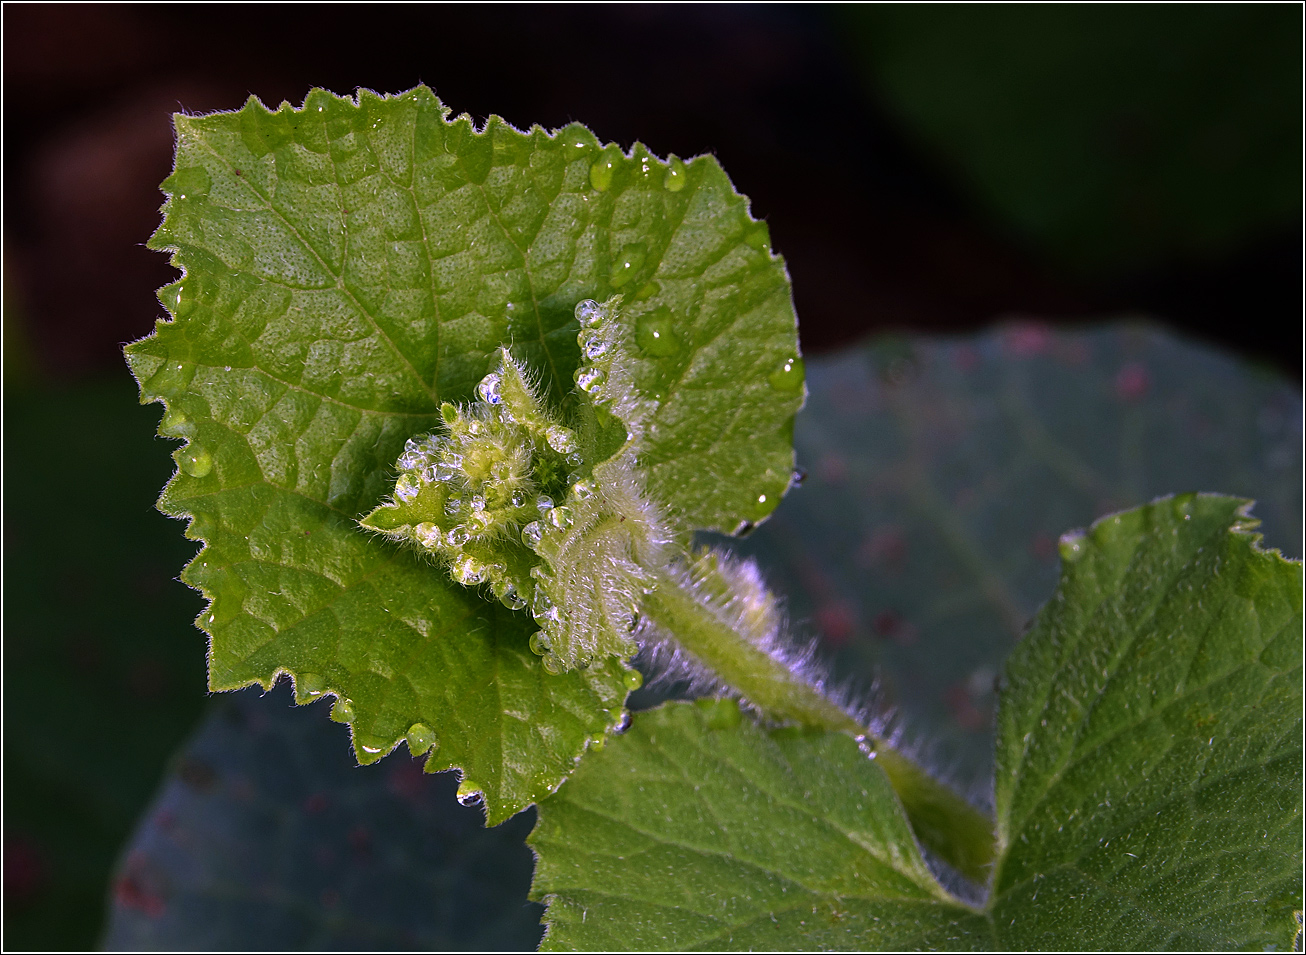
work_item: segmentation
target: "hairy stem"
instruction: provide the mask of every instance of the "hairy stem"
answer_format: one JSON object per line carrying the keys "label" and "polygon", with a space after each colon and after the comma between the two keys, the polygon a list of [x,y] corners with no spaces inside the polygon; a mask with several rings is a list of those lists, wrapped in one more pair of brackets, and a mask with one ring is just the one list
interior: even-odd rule
{"label": "hairy stem", "polygon": [[663,574],[658,589],[647,597],[642,611],[658,627],[674,635],[681,646],[767,716],[864,738],[874,746],[877,763],[885,772],[898,795],[919,841],[966,877],[980,884],[986,884],[994,856],[994,822],[947,786],[932,778],[924,769],[880,738],[779,661],[711,612],[676,579]]}

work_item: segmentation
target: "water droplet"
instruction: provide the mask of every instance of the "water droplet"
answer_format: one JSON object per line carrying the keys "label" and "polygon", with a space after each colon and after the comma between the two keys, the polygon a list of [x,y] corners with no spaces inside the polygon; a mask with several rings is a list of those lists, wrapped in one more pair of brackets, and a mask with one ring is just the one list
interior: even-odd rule
{"label": "water droplet", "polygon": [[593,300],[587,299],[578,303],[574,310],[575,317],[582,326],[593,326],[599,324],[604,317],[604,310],[600,304]]}
{"label": "water droplet", "polygon": [[573,452],[566,457],[567,463],[572,467],[580,467],[583,463],[584,460],[582,456],[579,452]]}
{"label": "water droplet", "polygon": [[575,432],[563,426],[553,425],[546,429],[545,438],[550,448],[561,454],[566,454],[575,450],[576,444]]}
{"label": "water droplet", "polygon": [[296,680],[296,687],[301,695],[313,698],[321,696],[325,691],[321,678],[317,673],[311,671],[300,674]]}
{"label": "water droplet", "polygon": [[170,436],[186,435],[194,431],[194,425],[184,413],[175,409],[169,409],[162,418],[158,429],[160,433]]}
{"label": "water droplet", "polygon": [[464,459],[461,454],[454,453],[450,453],[446,456],[446,460],[449,465],[455,468],[459,468],[462,466]]}
{"label": "water droplet", "polygon": [[540,521],[532,521],[524,526],[521,533],[522,542],[532,549],[536,548],[542,539],[544,534],[544,527]]}
{"label": "water droplet", "polygon": [[330,715],[331,720],[340,723],[348,723],[354,720],[355,713],[350,700],[342,698],[338,698],[332,708]]}
{"label": "water droplet", "polygon": [[574,520],[573,513],[569,507],[564,505],[551,509],[548,514],[548,520],[556,527],[564,530],[570,527]]}
{"label": "water droplet", "polygon": [[623,675],[623,680],[624,684],[628,690],[633,691],[637,690],[643,685],[644,679],[640,671],[631,669],[626,671]]}
{"label": "water droplet", "polygon": [[457,471],[452,465],[446,462],[439,462],[434,466],[433,473],[434,479],[439,482],[447,482],[452,480],[456,475]]}
{"label": "water droplet", "polygon": [[492,405],[500,404],[502,400],[501,389],[501,376],[495,372],[485,376],[477,386],[477,392],[482,400]]}
{"label": "water droplet", "polygon": [[779,367],[769,375],[768,380],[772,388],[783,393],[792,393],[797,392],[801,389],[805,375],[803,358],[795,356],[784,360]]}
{"label": "water droplet", "polygon": [[522,490],[518,489],[513,491],[510,498],[511,505],[515,508],[520,508],[525,506],[526,502],[526,495]]}
{"label": "water droplet", "polygon": [[532,615],[537,622],[548,623],[557,622],[559,615],[557,609],[540,583],[537,582],[532,609]]}
{"label": "water droplet", "polygon": [[594,393],[604,382],[604,373],[599,369],[590,367],[578,369],[575,375],[576,384],[581,390],[587,393]]}
{"label": "water droplet", "polygon": [[410,473],[403,473],[399,478],[396,484],[395,495],[398,499],[404,502],[409,502],[416,497],[420,489],[420,484]]}
{"label": "water droplet", "polygon": [[180,467],[185,473],[195,478],[202,478],[212,471],[213,462],[211,455],[203,449],[192,445],[179,451],[177,460]]}
{"label": "water droplet", "polygon": [[457,515],[461,511],[463,504],[462,498],[458,497],[451,497],[446,500],[444,507],[445,514],[451,516]]}
{"label": "water droplet", "polygon": [[418,523],[414,529],[418,542],[429,549],[434,549],[440,545],[442,535],[440,530],[435,524],[428,522]]}
{"label": "water droplet", "polygon": [[613,732],[617,734],[623,734],[630,728],[632,717],[630,711],[622,708],[616,718],[616,724],[614,727]]}
{"label": "water droplet", "polygon": [[588,480],[578,480],[572,487],[572,493],[580,500],[587,500],[592,497],[596,489],[594,483]]}
{"label": "water droplet", "polygon": [[456,559],[451,569],[451,576],[459,583],[465,586],[475,586],[485,581],[485,566],[473,557],[464,553]]}
{"label": "water droplet", "polygon": [[663,185],[669,191],[674,193],[682,190],[687,182],[687,168],[681,160],[673,156],[669,160],[669,167],[664,178]]}
{"label": "water droplet", "polygon": [[595,734],[588,738],[588,748],[596,752],[601,751],[604,747],[606,743],[606,737],[602,734]]}
{"label": "water droplet", "polygon": [[541,664],[546,673],[553,675],[559,675],[565,670],[560,661],[554,653],[547,653],[542,656]]}
{"label": "water droplet", "polygon": [[422,755],[437,746],[437,737],[431,728],[426,723],[416,722],[408,729],[406,737],[410,753],[414,756]]}
{"label": "water droplet", "polygon": [[473,494],[470,500],[470,505],[473,511],[482,511],[485,509],[486,503],[484,496],[480,494]]}
{"label": "water droplet", "polygon": [[770,249],[770,242],[768,229],[765,223],[757,223],[746,232],[744,238],[747,245],[756,250],[762,251]]}
{"label": "water droplet", "polygon": [[641,350],[656,357],[665,357],[676,353],[680,348],[680,342],[674,331],[670,310],[662,306],[641,319],[637,325],[636,341]]}
{"label": "water droplet", "polygon": [[796,488],[802,485],[807,475],[806,469],[801,468],[795,468],[791,474],[790,486]]}
{"label": "water droplet", "polygon": [[602,153],[597,161],[591,165],[589,178],[592,185],[598,191],[605,191],[611,187],[617,166],[619,151],[613,147],[609,147]]}
{"label": "water droplet", "polygon": [[555,506],[554,501],[548,495],[541,495],[535,500],[536,507],[542,516],[544,515]]}
{"label": "water droplet", "polygon": [[598,337],[592,337],[585,342],[584,349],[584,353],[587,359],[591,360],[595,360],[607,353],[609,346],[607,341]]}
{"label": "water droplet", "polygon": [[619,287],[630,281],[643,265],[646,258],[646,249],[642,243],[626,244],[614,261],[609,279],[611,286]]}
{"label": "water droplet", "polygon": [[1073,563],[1083,557],[1087,550],[1084,531],[1073,531],[1062,535],[1059,540],[1058,549],[1062,560],[1068,563]]}
{"label": "water droplet", "polygon": [[480,784],[465,778],[460,784],[457,790],[456,797],[460,805],[467,807],[474,807],[482,804],[484,800],[484,794]]}
{"label": "water droplet", "polygon": [[522,597],[513,584],[509,583],[504,589],[503,593],[499,595],[500,602],[510,610],[517,611],[527,608],[527,601]]}
{"label": "water droplet", "polygon": [[407,454],[415,453],[420,451],[420,446],[418,440],[411,438],[405,441],[403,450]]}
{"label": "water droplet", "polygon": [[424,455],[418,452],[412,451],[407,451],[398,458],[397,466],[401,469],[406,470],[412,470],[420,468],[424,463]]}
{"label": "water droplet", "polygon": [[459,525],[450,530],[446,536],[446,540],[449,545],[453,547],[460,547],[467,543],[470,538],[470,534],[467,528],[463,525]]}
{"label": "water droplet", "polygon": [[551,645],[548,636],[542,631],[538,631],[529,638],[528,644],[532,653],[542,656],[548,653]]}

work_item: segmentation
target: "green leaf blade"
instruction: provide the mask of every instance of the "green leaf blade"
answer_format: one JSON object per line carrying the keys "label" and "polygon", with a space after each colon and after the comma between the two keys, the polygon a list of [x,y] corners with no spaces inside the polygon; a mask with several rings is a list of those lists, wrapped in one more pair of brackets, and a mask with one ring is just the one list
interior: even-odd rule
{"label": "green leaf blade", "polygon": [[[1240,948],[1292,942],[1292,911],[1301,906],[1301,566],[1255,548],[1243,500],[1186,494],[1101,520],[1086,537],[1063,539],[1063,554],[1069,554],[1061,588],[1008,663],[1009,686],[999,712],[997,799],[1000,844],[1005,852],[995,881],[994,918],[1013,947],[1072,946]],[[1069,906],[1079,915],[1054,915]]]}
{"label": "green leaf blade", "polygon": [[529,840],[539,858],[532,896],[548,902],[546,949],[582,948],[689,949],[935,947],[955,933],[983,930],[982,917],[948,898],[927,870],[887,779],[850,737],[835,733],[769,733],[719,708],[735,705],[725,700],[708,707],[675,703],[638,716],[631,730],[585,762],[569,782],[541,808],[539,821]]}
{"label": "green leaf blade", "polygon": [[[650,484],[694,526],[729,528],[757,513],[756,497],[787,485],[791,425],[802,387],[766,392],[765,369],[796,353],[795,326],[783,264],[758,242],[758,224],[713,159],[665,163],[638,146],[625,155],[576,124],[554,134],[516,130],[494,116],[480,130],[422,87],[397,96],[309,94],[302,108],[266,109],[253,97],[239,112],[177,117],[177,155],[162,224],[149,245],[172,253],[184,276],[159,294],[172,317],[125,351],[144,400],[167,405],[161,434],[188,442],[175,455],[181,467],[159,502],[165,513],[191,520],[187,535],[205,545],[184,576],[212,601],[197,623],[211,635],[211,687],[224,690],[293,674],[301,701],[336,694],[338,718],[352,723],[359,760],[377,759],[419,723],[438,739],[427,768],[459,767],[485,794],[490,822],[497,822],[558,786],[593,738],[617,724],[626,688],[616,660],[578,674],[547,676],[527,647],[531,621],[448,581],[441,568],[360,529],[355,522],[393,489],[394,464],[405,440],[437,426],[440,401],[469,398],[500,345],[510,344],[529,359],[555,402],[569,392],[579,358],[574,305],[619,289],[675,326],[676,355],[650,352],[638,383],[649,395],[676,396],[665,381],[701,364],[709,344],[741,321],[754,331],[748,368],[723,350],[709,361],[716,412],[753,408],[752,448],[719,455],[717,438],[681,411],[668,416]],[[686,494],[684,476],[718,471],[740,481],[714,493],[702,479]],[[673,270],[663,275],[663,257],[674,247]]]}

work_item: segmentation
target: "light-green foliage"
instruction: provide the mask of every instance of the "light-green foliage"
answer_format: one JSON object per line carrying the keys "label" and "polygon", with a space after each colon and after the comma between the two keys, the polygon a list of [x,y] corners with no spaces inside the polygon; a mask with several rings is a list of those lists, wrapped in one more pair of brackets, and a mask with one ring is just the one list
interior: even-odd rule
{"label": "light-green foliage", "polygon": [[1301,902],[1302,566],[1258,549],[1245,516],[1246,501],[1188,494],[1103,519],[1086,535],[1066,535],[1062,584],[1007,664],[999,721],[996,792],[998,855],[988,901],[975,908],[950,899],[927,873],[886,775],[841,734],[766,733],[748,722],[682,704],[645,717],[583,765],[569,784],[543,806],[531,842],[540,855],[534,893],[548,902],[546,948],[952,948],[1006,950],[1288,948]]}
{"label": "light-green foliage", "polygon": [[[788,648],[776,601],[747,564],[690,550],[695,529],[733,530],[766,517],[791,483],[793,418],[805,395],[788,279],[766,232],[712,158],[659,160],[638,144],[626,154],[580,127],[519,132],[493,117],[479,130],[420,88],[395,96],[310,94],[303,107],[177,117],[177,162],[153,248],[170,250],[184,277],[160,293],[172,317],[126,351],[144,400],[166,404],[160,434],[185,441],[159,505],[204,545],[183,575],[212,601],[197,622],[210,636],[210,687],[221,691],[293,675],[299,703],[334,695],[332,718],[351,725],[358,760],[371,763],[402,742],[432,770],[461,769],[463,800],[481,793],[492,825],[541,800],[535,894],[547,902],[550,948],[1205,948],[1288,946],[1301,900],[1301,567],[1256,547],[1242,500],[1189,494],[1116,515],[1062,541],[1062,585],[1008,663],[999,711],[994,844],[988,820],[822,695]],[[642,639],[670,640],[753,705],[747,716],[732,698],[664,706],[608,741],[638,676],[628,662]],[[988,887],[950,893],[929,868],[921,847]]]}
{"label": "light-green foliage", "polygon": [[351,724],[360,761],[376,759],[406,735],[433,743],[429,769],[459,767],[484,795],[494,823],[544,795],[566,775],[590,738],[617,723],[626,688],[623,664],[609,658],[584,671],[551,677],[528,648],[531,621],[456,585],[420,554],[367,534],[355,523],[394,488],[393,468],[407,439],[436,429],[441,402],[467,400],[506,344],[542,377],[546,400],[563,403],[579,360],[574,305],[621,291],[640,349],[631,372],[638,392],[656,403],[641,456],[650,495],[666,501],[682,527],[729,529],[770,512],[790,481],[792,420],[803,394],[788,279],[766,233],[712,158],[661,161],[637,145],[627,156],[581,127],[520,132],[493,117],[478,131],[467,116],[453,117],[427,88],[390,97],[360,92],[356,101],[315,89],[300,109],[267,110],[253,98],[240,112],[177,117],[177,155],[161,226],[150,247],[172,251],[185,276],[159,295],[173,317],[126,351],[145,400],[166,402],[160,434],[187,440],[159,506],[191,521],[187,535],[206,544],[183,577],[213,600],[198,624],[211,635],[210,687],[225,690],[293,673],[300,701],[337,694],[335,716]]}

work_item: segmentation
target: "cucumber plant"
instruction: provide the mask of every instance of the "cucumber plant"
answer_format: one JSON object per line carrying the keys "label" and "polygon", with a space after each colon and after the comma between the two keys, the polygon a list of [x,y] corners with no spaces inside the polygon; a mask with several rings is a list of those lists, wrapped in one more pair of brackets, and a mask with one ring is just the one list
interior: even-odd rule
{"label": "cucumber plant", "polygon": [[[891,744],[882,725],[829,690],[752,563],[694,543],[700,529],[742,534],[769,515],[793,481],[792,424],[805,392],[788,277],[768,234],[711,156],[685,161],[603,143],[581,125],[521,132],[494,116],[479,127],[421,87],[396,96],[309,94],[302,106],[176,117],[177,155],[154,248],[170,251],[183,277],[159,293],[171,316],[125,351],[143,399],[166,405],[159,434],[184,441],[159,505],[203,545],[182,576],[209,600],[197,623],[209,636],[209,687],[220,691],[292,677],[299,704],[329,697],[363,764],[403,746],[431,771],[458,770],[460,802],[482,804],[491,826],[537,803],[535,897],[547,903],[545,948],[1116,948],[1290,946],[1301,906],[1301,565],[1259,548],[1245,500],[1193,493],[1159,500],[1062,537],[1062,583],[1007,663],[1000,699],[992,813],[968,802]],[[630,715],[624,698],[644,680],[645,672],[689,678],[700,698]]]}

